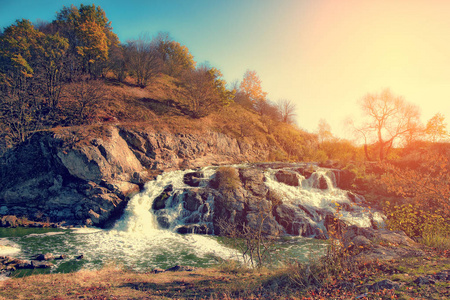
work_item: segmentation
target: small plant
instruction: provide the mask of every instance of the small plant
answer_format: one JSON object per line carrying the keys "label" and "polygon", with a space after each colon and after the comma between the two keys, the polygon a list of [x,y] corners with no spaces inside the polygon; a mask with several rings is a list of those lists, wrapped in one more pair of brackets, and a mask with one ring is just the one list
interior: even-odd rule
{"label": "small plant", "polygon": [[238,188],[241,184],[240,178],[239,177],[239,173],[237,169],[232,167],[220,167],[216,172],[213,182],[214,187],[220,190],[234,190]]}

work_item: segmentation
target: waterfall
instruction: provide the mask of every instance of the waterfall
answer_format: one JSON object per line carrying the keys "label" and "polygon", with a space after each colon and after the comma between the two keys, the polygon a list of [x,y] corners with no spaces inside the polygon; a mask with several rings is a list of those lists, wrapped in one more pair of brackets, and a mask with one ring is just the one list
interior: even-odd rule
{"label": "waterfall", "polygon": [[151,210],[154,199],[163,192],[166,186],[171,185],[179,189],[186,187],[186,186],[183,182],[183,175],[188,171],[173,171],[171,172],[167,172],[160,175],[154,180],[149,182],[145,185],[144,191],[134,196],[129,202],[123,216],[117,223],[114,228],[116,230],[120,232],[127,232],[131,234],[136,233],[146,235],[154,235],[161,234],[160,229],[157,223],[156,217]]}
{"label": "waterfall", "polygon": [[[307,178],[299,174],[301,185],[297,186],[293,186],[279,182],[276,178],[275,174],[278,170],[266,170],[266,185],[272,190],[281,195],[284,205],[289,207],[295,211],[306,211],[308,215],[304,218],[309,221],[311,225],[316,226],[323,230],[324,217],[327,213],[335,215],[339,208],[339,218],[348,224],[355,225],[362,227],[371,227],[373,221],[382,223],[383,219],[381,214],[370,209],[359,205],[350,200],[348,191],[342,190],[336,187],[336,177],[332,170],[319,168]],[[357,201],[362,202],[363,196],[353,195]]]}

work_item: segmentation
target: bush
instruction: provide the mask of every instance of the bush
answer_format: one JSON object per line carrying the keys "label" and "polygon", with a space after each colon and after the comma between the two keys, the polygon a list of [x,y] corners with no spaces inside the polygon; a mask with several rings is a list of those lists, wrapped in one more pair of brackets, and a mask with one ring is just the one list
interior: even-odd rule
{"label": "bush", "polygon": [[220,167],[216,172],[215,177],[212,183],[213,183],[213,187],[220,190],[234,190],[238,188],[241,184],[240,178],[239,177],[239,173],[237,169],[232,167]]}

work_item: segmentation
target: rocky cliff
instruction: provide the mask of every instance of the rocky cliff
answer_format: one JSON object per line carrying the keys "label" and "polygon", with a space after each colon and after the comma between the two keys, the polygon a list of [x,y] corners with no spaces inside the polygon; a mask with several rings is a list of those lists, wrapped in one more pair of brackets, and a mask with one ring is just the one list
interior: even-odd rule
{"label": "rocky cliff", "polygon": [[138,192],[144,183],[163,171],[251,161],[265,161],[268,156],[268,146],[249,142],[244,142],[217,132],[203,132],[192,134],[165,132],[157,132],[151,129],[111,125],[86,128],[70,128],[36,133],[30,140],[9,151],[1,158],[0,173],[0,216],[10,215],[23,216],[32,220],[103,226],[120,214],[132,194]]}

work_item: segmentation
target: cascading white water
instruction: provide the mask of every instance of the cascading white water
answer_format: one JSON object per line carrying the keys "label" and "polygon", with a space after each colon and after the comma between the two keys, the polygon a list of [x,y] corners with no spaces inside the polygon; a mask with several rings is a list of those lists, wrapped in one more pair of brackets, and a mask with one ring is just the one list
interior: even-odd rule
{"label": "cascading white water", "polygon": [[[202,223],[210,227],[214,206],[214,197],[206,192],[198,205],[188,209],[193,200],[184,197],[195,189],[183,182],[183,176],[190,171],[175,171],[164,173],[152,181],[147,183],[143,192],[134,196],[130,201],[122,217],[111,230],[88,228],[82,228],[74,230],[68,230],[58,233],[28,234],[22,237],[7,237],[3,244],[20,250],[16,256],[20,258],[29,259],[33,254],[50,252],[69,255],[73,257],[84,253],[84,259],[79,261],[59,261],[55,273],[82,268],[97,268],[108,262],[115,262],[137,270],[148,270],[155,267],[166,268],[178,264],[182,265],[207,266],[216,263],[216,258],[229,259],[239,259],[241,255],[237,251],[226,247],[219,243],[217,237],[205,235],[176,233],[177,229],[191,221],[194,225],[191,217],[200,214],[198,225]],[[266,169],[265,174],[265,185],[282,196],[283,205],[294,208],[302,214],[303,220],[298,220],[299,225],[303,222],[310,222],[311,228],[301,228],[302,234],[308,236],[316,234],[313,228],[319,228],[326,232],[323,221],[325,213],[336,213],[338,203],[342,208],[340,218],[349,223],[364,227],[370,226],[375,213],[352,203],[348,198],[347,191],[337,189],[333,171],[318,168],[308,179],[294,171],[286,171],[299,180],[300,186],[292,186],[279,182],[275,176],[276,170]],[[307,253],[316,256],[322,255],[326,246],[322,241],[300,237],[293,237],[289,244],[283,246],[287,256],[308,259]],[[153,210],[153,202],[165,192],[170,185],[170,196],[164,200],[164,209]],[[205,181],[200,181],[205,186],[215,173],[215,168],[207,168],[200,170]],[[166,229],[161,228],[159,220],[162,216],[167,219]],[[248,166],[234,166],[238,168],[245,168]]]}
{"label": "cascading white water", "polygon": [[[283,203],[292,207],[300,205],[308,210],[308,213],[314,216],[309,220],[316,225],[323,228],[321,215],[318,214],[317,211],[326,211],[336,215],[339,205],[339,218],[349,224],[356,225],[362,227],[369,227],[372,225],[371,220],[375,219],[382,223],[381,215],[363,207],[358,206],[351,202],[348,196],[348,192],[337,188],[334,173],[326,169],[319,169],[307,179],[303,176],[298,174],[301,186],[291,186],[277,181],[275,177],[276,170],[267,170],[265,174],[266,176],[266,184],[271,190],[275,191],[282,196]],[[326,182],[326,188],[319,188],[321,179]],[[341,209],[343,206],[350,207],[351,210]]]}
{"label": "cascading white water", "polygon": [[[190,188],[183,181],[183,177],[188,171],[165,172],[154,180],[147,183],[143,192],[134,196],[130,201],[122,217],[111,230],[104,230],[92,234],[78,235],[80,244],[84,244],[85,249],[80,251],[88,254],[84,256],[98,258],[115,256],[121,257],[122,262],[137,269],[152,267],[165,267],[177,264],[189,264],[197,265],[201,262],[207,263],[214,256],[224,259],[230,259],[238,257],[236,251],[220,244],[213,237],[202,235],[181,235],[169,230],[159,228],[152,210],[153,200],[164,191],[165,186],[172,185],[175,191]],[[212,175],[213,172],[206,170],[206,175]],[[180,213],[173,210],[173,214]]]}

